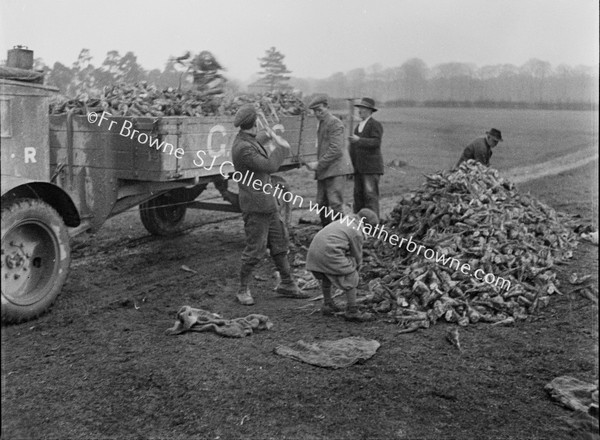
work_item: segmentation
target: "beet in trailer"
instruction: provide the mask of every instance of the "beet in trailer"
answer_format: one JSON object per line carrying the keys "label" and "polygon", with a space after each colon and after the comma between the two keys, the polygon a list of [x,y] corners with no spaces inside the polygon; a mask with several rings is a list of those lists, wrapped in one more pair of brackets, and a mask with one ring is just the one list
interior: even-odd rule
{"label": "beet in trailer", "polygon": [[[139,205],[141,222],[154,235],[172,235],[183,227],[186,210],[192,208],[239,212],[236,194],[228,190],[228,180],[234,171],[231,161],[231,147],[238,130],[233,127],[233,117],[118,117],[89,113],[85,116],[69,114],[48,116],[49,99],[58,90],[40,84],[0,79],[2,178],[2,322],[17,322],[33,318],[47,310],[59,294],[67,277],[71,260],[69,238],[85,231],[97,231],[107,219]],[[304,162],[316,160],[316,121],[312,116],[282,116],[273,129],[291,144],[292,150],[278,171],[297,168]],[[195,200],[211,182],[219,189],[225,203],[209,203]]]}

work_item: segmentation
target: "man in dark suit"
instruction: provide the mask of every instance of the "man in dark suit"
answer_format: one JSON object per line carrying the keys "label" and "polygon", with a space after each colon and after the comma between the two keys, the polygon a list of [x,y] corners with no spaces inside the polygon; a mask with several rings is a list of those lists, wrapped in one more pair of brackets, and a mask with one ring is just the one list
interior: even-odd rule
{"label": "man in dark suit", "polygon": [[254,268],[264,257],[268,248],[282,280],[276,290],[278,294],[293,298],[308,298],[307,294],[300,292],[293,278],[288,258],[289,239],[286,227],[279,214],[279,206],[273,194],[274,183],[270,174],[276,172],[289,152],[289,143],[268,129],[268,136],[276,146],[270,155],[265,147],[266,139],[261,142],[260,133],[258,138],[257,113],[252,103],[240,108],[235,115],[234,126],[241,128],[232,145],[232,160],[235,170],[242,175],[250,175],[250,179],[239,182],[239,203],[243,215],[246,245],[242,254],[242,266],[240,272],[240,287],[236,296],[238,301],[244,305],[254,305],[254,300],[248,287]]}
{"label": "man in dark suit", "polygon": [[353,135],[349,137],[350,145],[349,150],[354,172],[354,205],[353,209],[355,213],[364,208],[368,208],[380,216],[379,207],[379,184],[380,176],[384,174],[383,160],[381,150],[381,144],[383,133],[382,125],[371,116],[377,111],[374,100],[370,98],[364,98],[354,107],[357,107],[361,121],[355,129]]}

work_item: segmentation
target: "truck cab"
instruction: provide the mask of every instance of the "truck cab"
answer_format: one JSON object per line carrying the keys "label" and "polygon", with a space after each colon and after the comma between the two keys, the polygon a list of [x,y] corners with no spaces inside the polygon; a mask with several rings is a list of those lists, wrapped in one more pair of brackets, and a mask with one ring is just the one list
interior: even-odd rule
{"label": "truck cab", "polygon": [[[2,197],[2,236],[0,261],[2,282],[2,321],[20,321],[33,318],[49,307],[59,293],[67,277],[71,258],[70,253],[68,227],[77,227],[80,223],[78,212],[70,196],[54,183],[50,163],[48,106],[50,98],[57,93],[57,89],[37,83],[19,79],[19,69],[4,69],[0,72],[5,79],[0,78],[0,136]],[[23,77],[29,78],[27,70]]]}

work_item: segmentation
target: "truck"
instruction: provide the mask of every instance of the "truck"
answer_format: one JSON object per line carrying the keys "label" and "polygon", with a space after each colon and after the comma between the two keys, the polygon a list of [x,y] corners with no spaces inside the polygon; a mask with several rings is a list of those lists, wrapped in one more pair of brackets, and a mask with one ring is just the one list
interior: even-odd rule
{"label": "truck", "polygon": [[[16,323],[32,319],[47,311],[56,299],[67,279],[71,261],[70,240],[82,232],[96,232],[106,220],[137,206],[142,224],[153,235],[171,235],[181,231],[187,209],[208,209],[240,213],[237,195],[227,187],[235,171],[231,162],[231,147],[236,134],[232,116],[204,117],[173,116],[163,117],[117,117],[104,113],[50,115],[49,110],[50,99],[58,94],[58,89],[28,79],[20,81],[17,68],[6,68],[11,74],[0,76],[1,207],[1,318],[3,323]],[[279,171],[291,170],[316,159],[316,119],[301,113],[296,116],[281,116],[271,128],[289,142],[292,148]],[[210,203],[196,200],[211,182],[219,189],[225,203]]]}

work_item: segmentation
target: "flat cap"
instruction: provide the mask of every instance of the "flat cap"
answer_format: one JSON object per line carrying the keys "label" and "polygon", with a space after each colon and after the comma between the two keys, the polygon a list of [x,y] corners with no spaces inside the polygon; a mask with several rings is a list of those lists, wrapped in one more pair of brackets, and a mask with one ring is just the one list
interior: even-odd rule
{"label": "flat cap", "polygon": [[321,104],[328,106],[328,97],[325,95],[319,95],[312,99],[308,106],[310,110],[316,107]]}
{"label": "flat cap", "polygon": [[235,115],[234,120],[234,127],[240,127],[241,125],[245,125],[253,123],[257,117],[257,113],[255,108],[253,104],[245,104],[239,108]]}

